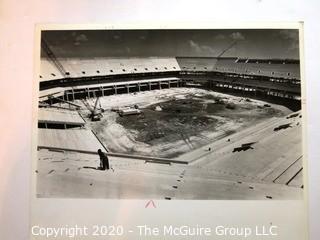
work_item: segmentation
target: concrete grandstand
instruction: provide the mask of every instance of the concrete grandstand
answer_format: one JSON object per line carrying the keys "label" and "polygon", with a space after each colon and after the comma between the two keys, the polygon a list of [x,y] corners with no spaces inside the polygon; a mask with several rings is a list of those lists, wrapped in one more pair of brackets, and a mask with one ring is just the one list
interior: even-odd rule
{"label": "concrete grandstand", "polygon": [[[299,61],[287,59],[251,59],[224,57],[168,57],[128,58],[57,58],[49,52],[46,56],[42,56],[40,64],[39,83],[38,154],[37,170],[37,197],[99,198],[120,199],[134,198],[139,199],[288,199],[301,199],[303,194],[302,140],[301,89],[300,66]],[[182,105],[200,104],[200,113],[207,117],[209,107],[213,106],[222,113],[217,117],[221,126],[219,135],[203,135],[197,139],[191,133],[183,132],[181,125],[164,133],[159,130],[161,136],[180,130],[179,135],[183,140],[181,145],[169,145],[167,155],[164,149],[152,148],[151,153],[132,147],[132,151],[116,151],[119,147],[120,141],[108,145],[110,133],[100,130],[105,126],[94,123],[87,116],[97,102],[96,98],[100,98],[101,117],[110,123],[115,115],[114,108],[136,105],[145,110],[144,118],[148,118],[148,112],[169,109],[172,105],[165,105],[164,97]],[[113,171],[94,171],[99,161],[97,153],[99,147],[108,153]],[[250,111],[257,115],[255,121],[244,116],[244,111]],[[232,125],[227,125],[225,114],[231,114]],[[154,105],[150,105],[152,97],[163,98]],[[124,122],[126,118],[120,118],[125,129],[132,120]],[[175,110],[175,114],[184,114],[183,110]],[[199,99],[210,94],[210,99]],[[235,123],[239,123],[239,128],[232,128]],[[214,124],[209,117],[204,120]],[[208,131],[207,125],[200,129]],[[123,138],[113,134],[112,138]],[[239,112],[232,112],[236,107]],[[239,118],[245,119],[240,124]],[[177,152],[170,151],[175,147]]]}

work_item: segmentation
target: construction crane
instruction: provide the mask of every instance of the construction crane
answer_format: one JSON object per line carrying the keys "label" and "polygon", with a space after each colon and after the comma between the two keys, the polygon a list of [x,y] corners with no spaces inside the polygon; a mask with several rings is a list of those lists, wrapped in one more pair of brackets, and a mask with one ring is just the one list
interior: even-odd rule
{"label": "construction crane", "polygon": [[222,55],[230,49],[235,45],[236,45],[237,41],[233,41],[230,45],[221,52],[217,57],[218,58],[222,57]]}
{"label": "construction crane", "polygon": [[41,46],[43,50],[46,54],[49,60],[51,60],[56,67],[64,78],[66,78],[68,77],[68,73],[67,72],[51,50],[45,39],[42,36],[41,41]]}
{"label": "construction crane", "polygon": [[102,112],[104,112],[104,110],[105,109],[101,108],[101,104],[99,109],[97,108],[99,100],[99,98],[98,96],[95,102],[93,109],[88,102],[84,100],[83,102],[84,104],[90,112],[89,117],[92,121],[100,121],[102,117],[103,117]]}
{"label": "construction crane", "polygon": [[[63,66],[58,60],[55,55],[50,48],[43,36],[41,38],[41,47],[42,49],[46,54],[49,60],[51,60],[51,61],[59,71],[63,77],[63,78],[67,78],[69,77],[69,73],[65,70]],[[77,107],[78,108],[80,108],[80,106],[73,104],[68,101],[63,100],[59,99],[61,101],[63,101],[69,104],[69,105],[73,105]],[[73,92],[74,90],[73,86],[72,85],[71,88]]]}

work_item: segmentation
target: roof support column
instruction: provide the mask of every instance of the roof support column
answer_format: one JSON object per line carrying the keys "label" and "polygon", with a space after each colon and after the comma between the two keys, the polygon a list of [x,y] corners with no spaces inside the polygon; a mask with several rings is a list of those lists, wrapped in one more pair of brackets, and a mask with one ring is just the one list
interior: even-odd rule
{"label": "roof support column", "polygon": [[103,87],[99,88],[101,89],[102,95],[104,98],[104,91]]}

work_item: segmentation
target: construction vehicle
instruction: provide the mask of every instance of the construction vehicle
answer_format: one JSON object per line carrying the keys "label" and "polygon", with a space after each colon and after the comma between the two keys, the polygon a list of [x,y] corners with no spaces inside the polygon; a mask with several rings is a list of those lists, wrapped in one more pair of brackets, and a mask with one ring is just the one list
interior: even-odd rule
{"label": "construction vehicle", "polygon": [[[99,98],[100,97],[97,97],[93,110],[92,109],[90,117],[92,121],[100,121],[103,116],[102,112],[103,112],[105,111],[101,108],[101,104],[99,101]],[[100,108],[98,109],[97,110],[98,101],[100,103]]]}
{"label": "construction vehicle", "polygon": [[136,108],[126,108],[124,109],[120,109],[119,111],[119,115],[122,117],[128,115],[136,115],[141,113],[141,110],[140,110]]}
{"label": "construction vehicle", "polygon": [[136,104],[137,105],[131,106],[115,107],[110,110],[116,112],[122,117],[128,115],[135,115],[140,114],[143,112],[138,108],[140,107]]}
{"label": "construction vehicle", "polygon": [[104,109],[102,108],[101,108],[101,104],[100,102],[100,107],[98,108],[97,108],[99,100],[99,98],[98,96],[95,102],[93,109],[88,102],[84,100],[83,102],[84,104],[90,112],[89,116],[88,117],[93,121],[100,121],[103,116]]}

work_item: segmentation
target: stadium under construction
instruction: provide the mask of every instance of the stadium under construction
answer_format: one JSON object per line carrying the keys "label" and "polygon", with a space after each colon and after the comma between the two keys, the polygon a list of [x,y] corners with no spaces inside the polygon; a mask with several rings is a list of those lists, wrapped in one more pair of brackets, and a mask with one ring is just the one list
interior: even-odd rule
{"label": "stadium under construction", "polygon": [[[299,199],[303,198],[302,130],[300,65],[298,60],[282,59],[249,59],[233,57],[161,57],[67,58],[57,57],[43,39],[42,46],[43,55],[40,62],[39,89],[37,166],[35,172],[37,176],[37,197],[132,199],[263,199]],[[112,168],[108,171],[100,171],[96,168],[99,164],[98,148],[106,151]]]}

